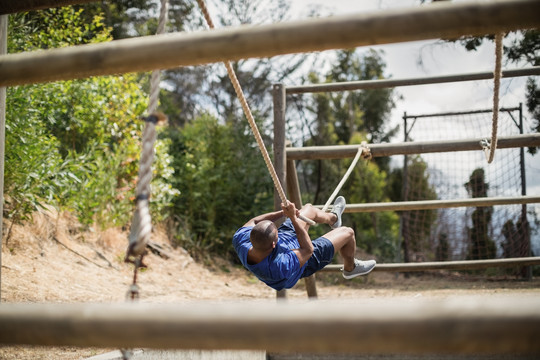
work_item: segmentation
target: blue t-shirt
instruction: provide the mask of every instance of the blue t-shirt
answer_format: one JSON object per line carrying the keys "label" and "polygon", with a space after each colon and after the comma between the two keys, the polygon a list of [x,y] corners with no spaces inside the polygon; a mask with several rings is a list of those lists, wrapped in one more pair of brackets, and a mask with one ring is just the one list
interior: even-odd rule
{"label": "blue t-shirt", "polygon": [[276,290],[281,290],[285,288],[292,288],[301,277],[304,270],[305,264],[301,268],[298,257],[292,250],[300,248],[295,232],[281,226],[278,231],[278,242],[270,255],[257,264],[253,265],[249,264],[247,259],[249,250],[253,247],[250,241],[250,234],[253,227],[241,227],[233,237],[233,245],[237,253],[242,264],[262,281]]}

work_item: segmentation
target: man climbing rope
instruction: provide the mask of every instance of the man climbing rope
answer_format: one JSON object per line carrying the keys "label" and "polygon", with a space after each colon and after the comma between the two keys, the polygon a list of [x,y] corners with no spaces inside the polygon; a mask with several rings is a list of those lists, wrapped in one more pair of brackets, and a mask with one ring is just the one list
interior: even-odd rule
{"label": "man climbing rope", "polygon": [[[354,232],[351,228],[342,226],[341,216],[345,208],[346,203],[344,197],[340,196],[335,201],[332,212],[328,213],[314,207],[310,204],[303,206],[301,210],[296,209],[295,205],[289,201],[282,205],[282,210],[261,215],[250,220],[236,232],[233,238],[233,245],[243,265],[263,282],[276,290],[293,287],[300,278],[307,277],[320,270],[331,262],[335,253],[339,252],[344,260],[343,277],[348,279],[367,274],[372,271],[376,264],[374,260],[362,261],[354,258],[356,250],[356,242]],[[322,236],[312,241],[308,234],[309,224],[299,219],[300,214],[318,223],[329,225],[334,229]],[[278,229],[274,222],[285,216],[288,218]]]}

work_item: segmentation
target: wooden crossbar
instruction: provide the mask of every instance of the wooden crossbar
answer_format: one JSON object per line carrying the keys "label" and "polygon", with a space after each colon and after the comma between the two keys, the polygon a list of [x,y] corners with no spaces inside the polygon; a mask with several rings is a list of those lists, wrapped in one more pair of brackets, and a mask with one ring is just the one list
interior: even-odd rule
{"label": "wooden crossbar", "polygon": [[540,343],[537,338],[540,331],[540,301],[531,297],[515,297],[453,298],[435,301],[396,301],[380,299],[373,301],[359,299],[355,302],[329,301],[293,303],[286,302],[162,304],[0,304],[0,342],[7,345],[24,344],[55,346],[81,346],[125,348],[196,349],[206,350],[225,349],[267,350],[273,352],[336,353],[465,354],[540,354]]}
{"label": "wooden crossbar", "polygon": [[[378,272],[418,272],[432,270],[468,270],[483,269],[495,267],[516,267],[540,265],[540,257],[526,257],[522,258],[491,259],[481,260],[451,261],[428,262],[408,263],[400,263],[378,264],[373,271]],[[327,272],[341,272],[342,265],[328,265],[320,271]]]}
{"label": "wooden crossbar", "polygon": [[488,2],[438,3],[427,6],[396,9],[275,24],[255,26],[243,26],[188,34],[182,33],[150,36],[40,51],[6,55],[0,57],[0,87],[103,75],[154,70],[256,57],[268,57],[287,54],[441,38],[458,38],[465,35],[482,35],[540,27],[540,2],[533,0],[502,0]]}
{"label": "wooden crossbar", "polygon": [[[487,80],[493,78],[493,71],[488,72],[484,72],[465,74],[413,78],[397,79],[365,80],[333,83],[315,84],[292,86],[286,86],[286,94],[292,94],[341,91],[349,91],[369,89],[378,89],[408,86],[447,83],[451,83],[467,81]],[[502,72],[502,77],[506,78],[526,76],[535,76],[540,75],[540,66],[519,69],[507,70]]]}
{"label": "wooden crossbar", "polygon": [[[527,204],[532,203],[540,203],[540,196],[536,195],[530,195],[528,196],[506,197],[472,198],[448,200],[425,200],[411,201],[391,202],[352,204],[347,204],[344,212],[349,213],[369,212],[392,211],[430,210],[444,208],[467,207],[485,207],[501,205]],[[315,205],[315,207],[322,209],[324,205]]]}
{"label": "wooden crossbar", "polygon": [[[481,139],[466,139],[462,140],[455,140],[424,142],[386,143],[378,144],[368,144],[373,157],[379,157],[397,155],[404,155],[428,153],[460,151],[469,151],[482,150]],[[309,160],[352,158],[356,155],[359,144],[355,145],[342,145],[320,146],[298,147],[290,147],[286,148],[287,159],[294,160],[300,160],[304,159]],[[520,147],[533,147],[540,146],[540,134],[527,134],[525,135],[519,135],[499,137],[497,147],[500,149]]]}

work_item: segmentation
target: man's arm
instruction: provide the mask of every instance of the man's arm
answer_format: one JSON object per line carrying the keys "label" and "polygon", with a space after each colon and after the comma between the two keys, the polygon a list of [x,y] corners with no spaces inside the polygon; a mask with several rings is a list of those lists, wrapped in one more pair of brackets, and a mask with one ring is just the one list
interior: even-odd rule
{"label": "man's arm", "polygon": [[269,220],[273,222],[283,217],[284,215],[283,211],[279,209],[279,211],[272,212],[260,215],[250,220],[245,224],[244,223],[243,227],[250,226],[254,226],[258,223],[265,220]]}
{"label": "man's arm", "polygon": [[287,201],[287,205],[282,205],[284,215],[290,218],[295,230],[299,244],[299,249],[294,249],[293,251],[299,259],[300,266],[303,266],[309,259],[312,255],[314,250],[312,242],[309,236],[307,231],[303,225],[299,223],[297,216],[299,212],[295,207],[293,203]]}

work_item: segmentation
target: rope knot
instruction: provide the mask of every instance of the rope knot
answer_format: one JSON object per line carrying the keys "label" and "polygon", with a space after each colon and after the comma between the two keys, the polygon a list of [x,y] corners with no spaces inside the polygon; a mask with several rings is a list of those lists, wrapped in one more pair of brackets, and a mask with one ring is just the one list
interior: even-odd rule
{"label": "rope knot", "polygon": [[363,141],[360,146],[361,149],[362,147],[362,158],[366,160],[371,160],[372,158],[372,154],[370,149],[368,146],[366,141]]}
{"label": "rope knot", "polygon": [[160,112],[155,112],[146,117],[142,117],[143,120],[147,123],[151,123],[155,125],[163,125],[167,123],[168,119],[166,115],[164,113]]}
{"label": "rope knot", "polygon": [[482,139],[480,142],[480,144],[488,162],[489,162],[491,151],[491,143],[489,139]]}

